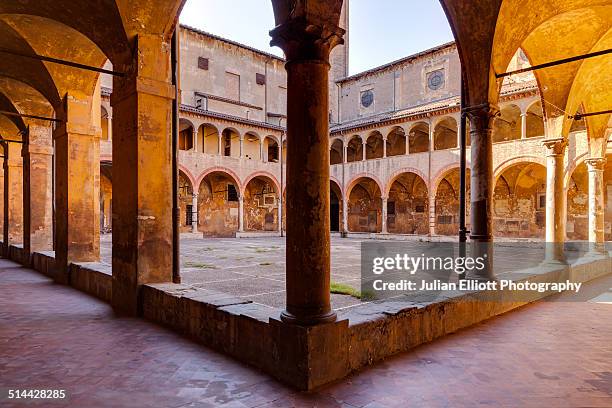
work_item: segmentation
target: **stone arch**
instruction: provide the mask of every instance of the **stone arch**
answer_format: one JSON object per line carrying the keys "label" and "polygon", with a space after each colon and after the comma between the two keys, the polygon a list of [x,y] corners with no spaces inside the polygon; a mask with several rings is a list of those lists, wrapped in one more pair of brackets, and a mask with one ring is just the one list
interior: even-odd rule
{"label": "stone arch", "polygon": [[387,228],[389,233],[404,234],[428,234],[428,214],[429,200],[428,189],[424,178],[414,172],[402,172],[391,179],[388,192],[387,211]]}
{"label": "stone arch", "polygon": [[[455,164],[442,171],[432,184],[435,192],[434,196],[435,224],[435,232],[439,235],[457,235],[459,230],[459,211],[460,185],[459,181],[460,171],[459,167]],[[469,204],[470,190],[470,170],[466,168],[466,224],[469,224],[469,214],[470,208]]]}
{"label": "stone arch", "polygon": [[227,173],[230,177],[237,185],[239,194],[241,193],[242,189],[242,184],[238,175],[231,169],[226,167],[222,167],[216,166],[218,167],[212,167],[205,170],[196,180],[195,185],[199,186],[204,178],[210,174],[216,172],[223,173]]}
{"label": "stone arch", "polygon": [[419,169],[412,167],[406,167],[400,169],[396,171],[389,177],[387,182],[385,185],[385,189],[384,191],[387,196],[393,183],[395,182],[398,177],[405,173],[413,173],[422,179],[426,187],[429,191],[429,186],[428,179],[425,175],[425,173]]}
{"label": "stone arch", "polygon": [[193,124],[190,120],[183,118],[179,118],[179,140],[178,144],[179,146],[179,150],[191,150],[195,148],[194,131],[195,128]]}
{"label": "stone arch", "polygon": [[449,149],[457,147],[457,136],[458,132],[457,121],[452,117],[448,116],[442,118],[438,120],[434,128],[434,150],[442,150]]}
{"label": "stone arch", "polygon": [[363,160],[363,143],[362,139],[360,135],[353,135],[349,140],[347,146],[347,162],[354,162]]}
{"label": "stone arch", "polygon": [[376,175],[369,173],[360,173],[352,177],[347,184],[344,192],[344,196],[347,197],[350,195],[352,189],[358,181],[359,179],[366,178],[374,180],[381,192],[384,191],[384,185],[381,181]]}
{"label": "stone arch", "polygon": [[221,155],[227,157],[240,157],[240,134],[238,130],[232,127],[226,127],[221,134]]}
{"label": "stone arch", "polygon": [[280,153],[279,141],[276,137],[271,135],[268,135],[264,137],[263,153],[264,155],[264,162],[271,162],[276,163],[279,161]]}
{"label": "stone arch", "polygon": [[375,130],[375,131],[370,132],[366,140],[366,145],[365,143],[366,151],[366,160],[383,158],[384,149],[383,144],[384,143],[383,136],[380,132]]}
{"label": "stone arch", "polygon": [[218,141],[220,136],[218,127],[212,124],[208,123],[204,123],[199,126],[198,132],[198,145],[202,147],[202,152],[204,153],[217,155],[220,153],[218,149],[219,145]]}
{"label": "stone arch", "polygon": [[268,172],[264,171],[256,171],[258,172],[251,173],[245,180],[242,185],[243,185],[243,189],[246,188],[247,184],[253,179],[257,177],[262,177],[270,179],[273,183],[276,191],[280,191],[280,184],[277,179],[274,175]]}
{"label": "stone arch", "polygon": [[534,160],[530,161],[515,161],[511,164],[503,166],[495,179],[493,194],[493,231],[496,236],[528,238],[540,238],[544,237],[545,218],[546,167]]}
{"label": "stone arch", "polygon": [[502,107],[500,111],[500,115],[494,119],[493,126],[493,143],[506,141],[517,140],[521,138],[522,130],[522,126],[521,109],[516,104],[509,104]]}
{"label": "stone arch", "polygon": [[366,176],[362,176],[354,179],[351,183],[348,192],[345,196],[347,198],[348,220],[348,230],[352,232],[368,232],[372,233],[381,232],[382,228],[382,200],[380,184],[377,180]]}
{"label": "stone arch", "polygon": [[526,110],[526,136],[527,138],[544,136],[544,122],[543,115],[542,104],[540,100],[538,100],[529,105]]}
{"label": "stone arch", "polygon": [[244,221],[245,231],[278,231],[279,220],[278,203],[280,191],[278,183],[272,175],[260,172],[250,176],[244,183],[244,205],[244,213],[243,217]]}
{"label": "stone arch", "polygon": [[412,124],[408,132],[409,150],[408,148],[410,154],[414,153],[427,152],[429,149],[429,123],[422,121]]}
{"label": "stone arch", "polygon": [[239,181],[233,174],[222,168],[215,168],[207,170],[199,179],[198,192],[198,230],[207,236],[226,237],[234,237],[239,226],[239,208],[240,186]]}
{"label": "stone arch", "polygon": [[330,165],[341,164],[343,161],[343,147],[344,147],[342,138],[335,138],[331,140],[330,149]]}
{"label": "stone arch", "polygon": [[260,145],[261,141],[261,136],[257,133],[253,131],[249,131],[244,134],[243,139],[243,150],[242,157],[247,159],[256,160],[261,160],[261,149]]}
{"label": "stone arch", "polygon": [[520,156],[511,158],[504,161],[497,166],[494,170],[494,174],[493,178],[494,182],[506,169],[516,164],[521,163],[530,163],[539,164],[545,167],[545,158],[541,156],[528,156]]}
{"label": "stone arch", "polygon": [[386,149],[387,157],[405,155],[406,153],[406,144],[407,140],[405,131],[403,127],[399,126],[394,126],[390,131],[387,136],[386,145]]}

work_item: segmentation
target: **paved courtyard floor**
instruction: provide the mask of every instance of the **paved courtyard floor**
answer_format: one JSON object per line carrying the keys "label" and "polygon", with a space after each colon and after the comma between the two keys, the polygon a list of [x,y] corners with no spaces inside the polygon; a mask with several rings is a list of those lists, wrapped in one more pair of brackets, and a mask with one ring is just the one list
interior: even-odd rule
{"label": "paved courtyard floor", "polygon": [[58,285],[42,275],[0,258],[0,392],[10,389],[65,389],[69,397],[68,401],[19,402],[0,400],[1,407],[176,407],[266,408],[315,407],[321,408],[492,407],[612,407],[612,288],[611,276],[588,284],[582,294],[587,297],[577,303],[570,293],[558,296],[555,301],[533,304],[401,354],[310,394],[300,393],[286,387],[261,373],[159,326],[141,319],[116,317],[109,305],[67,286]]}
{"label": "paved courtyard floor", "polygon": [[[285,304],[285,239],[281,237],[233,238],[205,238],[191,234],[184,234],[180,242],[182,283],[226,293],[274,308],[282,308]],[[342,238],[333,236],[331,242],[332,283],[345,284],[359,291],[361,282],[361,244],[364,239],[352,238]],[[544,251],[541,243],[527,242],[512,243],[508,242],[496,245],[494,262],[495,272],[498,276],[537,265],[543,259]],[[332,306],[335,310],[342,311],[361,305],[361,300],[353,296],[341,294],[331,294]],[[101,237],[101,256],[104,263],[111,264],[111,234],[106,234]],[[412,241],[394,241],[405,251],[418,256],[423,249],[420,243]],[[571,242],[567,253],[569,258],[578,256],[578,252],[572,251]],[[390,242],[369,240],[366,242]]]}

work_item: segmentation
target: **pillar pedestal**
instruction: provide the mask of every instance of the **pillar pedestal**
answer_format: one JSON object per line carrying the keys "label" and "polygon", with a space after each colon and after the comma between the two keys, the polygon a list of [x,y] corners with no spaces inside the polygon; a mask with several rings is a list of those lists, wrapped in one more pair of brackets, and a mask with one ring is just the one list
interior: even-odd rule
{"label": "pillar pedestal", "polygon": [[307,7],[299,7],[291,13],[287,13],[281,2],[273,2],[277,18],[277,27],[270,33],[273,39],[271,43],[283,49],[287,60],[287,132],[289,139],[287,147],[286,194],[286,229],[287,233],[286,270],[287,305],[281,316],[285,323],[307,326],[336,321],[336,314],[331,310],[330,295],[330,197],[329,116],[329,55],[334,46],[341,43],[344,32],[338,25],[342,2],[325,2],[314,1]]}

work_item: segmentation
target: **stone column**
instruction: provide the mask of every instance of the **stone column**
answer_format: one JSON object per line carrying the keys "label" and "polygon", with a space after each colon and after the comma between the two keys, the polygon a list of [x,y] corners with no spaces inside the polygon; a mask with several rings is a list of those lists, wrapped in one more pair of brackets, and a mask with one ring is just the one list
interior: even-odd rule
{"label": "stone column", "polygon": [[605,235],[605,221],[604,216],[605,212],[604,191],[604,171],[606,158],[601,157],[599,158],[590,158],[585,161],[588,167],[588,178],[589,228],[589,241],[592,253],[604,253]]}
{"label": "stone column", "polygon": [[521,113],[521,139],[526,139],[527,137],[527,113]]}
{"label": "stone column", "polygon": [[342,200],[343,211],[342,214],[343,231],[346,233],[350,232],[349,231],[348,226],[348,198],[344,197]]}
{"label": "stone column", "polygon": [[348,148],[348,144],[343,142],[343,163],[347,163],[348,162],[347,157]]}
{"label": "stone column", "polygon": [[99,100],[93,96],[82,98],[67,94],[63,102],[67,122],[59,124],[54,131],[56,168],[55,177],[55,209],[56,229],[55,262],[55,280],[62,283],[68,283],[68,265],[72,262],[85,262],[98,261],[100,252],[99,242],[100,236],[99,198],[100,162],[99,142],[101,134],[101,128],[95,125],[95,103],[99,104]]}
{"label": "stone column", "polygon": [[387,210],[388,198],[386,197],[382,197],[382,228],[381,232],[384,234],[388,233],[387,232],[387,226],[388,208]]}
{"label": "stone column", "polygon": [[198,195],[199,194],[195,193],[192,196],[192,232],[197,234],[198,230],[198,220],[199,216],[198,199]]}
{"label": "stone column", "polygon": [[52,158],[53,150],[51,138],[52,134],[52,127],[33,122],[28,129],[28,144],[23,146],[23,197],[24,229],[23,244],[25,257],[36,251],[53,250],[52,199]]}
{"label": "stone column", "polygon": [[547,172],[546,189],[546,262],[565,264],[564,248],[566,219],[565,208],[565,204],[566,198],[564,188],[564,162],[567,143],[567,139],[562,138],[553,138],[544,140],[543,143],[546,149],[546,168]]}
{"label": "stone column", "polygon": [[240,158],[243,158],[244,156],[244,136],[242,135],[241,134],[239,138],[240,150]]}
{"label": "stone column", "polygon": [[112,116],[109,114],[107,118],[107,128],[108,140],[111,141],[112,141]]}
{"label": "stone column", "polygon": [[4,235],[3,242],[5,246],[4,250],[7,257],[9,246],[13,244],[21,244],[23,239],[23,172],[21,150],[21,144],[6,142],[4,152],[4,209]]}
{"label": "stone column", "polygon": [[194,152],[198,152],[199,151],[198,146],[198,133],[196,129],[194,128],[192,128],[192,134],[193,146]]}
{"label": "stone column", "polygon": [[383,139],[383,158],[386,158],[387,156],[387,139],[385,136]]}
{"label": "stone column", "polygon": [[222,146],[222,137],[223,139],[222,133],[219,133],[218,136],[218,155],[221,156],[223,155]]}
{"label": "stone column", "polygon": [[121,175],[121,183],[115,183],[113,194],[113,235],[112,266],[113,272],[112,305],[117,312],[132,315],[139,313],[139,292],[142,284],[172,282],[173,252],[172,181],[171,148],[173,87],[171,81],[170,45],[159,36],[142,34],[136,38],[134,54],[138,58],[117,69],[129,73],[125,78],[115,77],[111,100],[114,114],[113,173]]}
{"label": "stone column", "polygon": [[366,150],[367,146],[367,142],[362,140],[362,161],[366,161],[367,159],[367,154]]}
{"label": "stone column", "polygon": [[243,195],[240,195],[239,198],[239,232],[244,232],[244,199]]}
{"label": "stone column", "polygon": [[476,271],[469,276],[477,280],[494,280],[493,259],[492,206],[493,202],[492,197],[494,185],[493,180],[493,167],[492,138],[493,120],[499,111],[496,106],[487,103],[471,108],[467,113],[470,123],[471,153],[471,176],[470,197],[471,205],[470,218],[471,232],[470,237],[472,244],[474,256],[483,258],[485,266],[481,271]]}
{"label": "stone column", "polygon": [[429,235],[432,236],[436,235],[436,224],[437,220],[436,219],[435,196],[436,195],[432,195],[432,191],[429,192],[428,203],[428,215],[429,231]]}
{"label": "stone column", "polygon": [[286,272],[287,306],[281,317],[284,322],[302,325],[310,325],[335,321],[337,315],[331,310],[330,297],[330,199],[329,116],[329,57],[331,49],[342,42],[343,31],[338,25],[342,1],[329,2],[321,0],[312,0],[289,13],[283,2],[273,2],[278,26],[270,32],[273,38],[271,44],[283,48],[287,61],[287,133],[291,139],[287,146],[286,197],[286,229],[287,233]]}
{"label": "stone column", "polygon": [[260,150],[260,160],[261,162],[265,162],[264,153],[264,147],[263,149],[264,144],[263,139],[261,139],[259,140]]}
{"label": "stone column", "polygon": [[279,195],[278,204],[277,206],[278,210],[278,230],[280,234],[282,231],[282,215],[283,217],[282,208],[282,200],[281,195]]}
{"label": "stone column", "polygon": [[409,141],[410,141],[409,137],[409,133],[406,133],[405,136],[405,154],[408,155],[409,155]]}

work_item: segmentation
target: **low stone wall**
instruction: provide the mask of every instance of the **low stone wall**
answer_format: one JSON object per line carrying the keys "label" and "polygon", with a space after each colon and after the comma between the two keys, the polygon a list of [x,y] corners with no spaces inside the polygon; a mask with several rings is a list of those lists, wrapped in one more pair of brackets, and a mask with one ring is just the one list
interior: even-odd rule
{"label": "low stone wall", "polygon": [[[147,319],[165,325],[206,345],[262,370],[283,382],[302,390],[311,390],[344,377],[354,371],[396,354],[546,297],[553,293],[535,293],[529,298],[518,298],[510,292],[503,292],[492,295],[486,292],[463,294],[427,303],[420,303],[407,300],[368,303],[340,314],[337,322],[311,327],[303,327],[286,324],[279,319],[280,309],[275,309],[226,294],[187,285],[167,283],[144,285],[140,296],[143,316]],[[536,282],[570,279],[575,282],[585,282],[612,273],[612,257],[587,257],[567,266],[546,266],[530,275],[521,270],[521,278]],[[110,303],[112,299],[112,275],[110,266],[97,263],[83,263],[70,265],[70,282],[72,286]],[[32,267],[45,275],[52,276],[54,260],[52,252],[32,254]]]}
{"label": "low stone wall", "polygon": [[104,301],[110,303],[112,299],[112,266],[99,263],[71,263],[69,273],[71,286],[77,289],[87,293]]}

